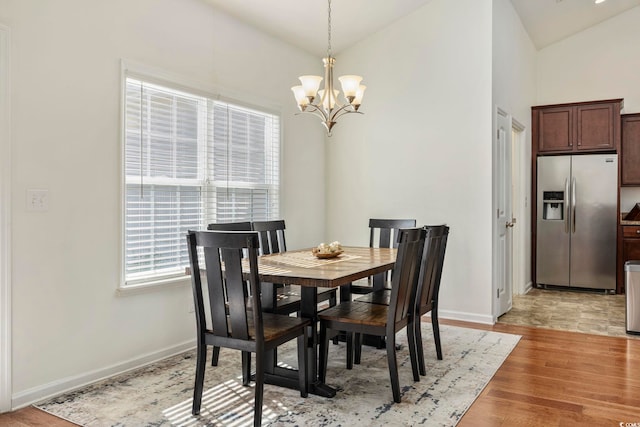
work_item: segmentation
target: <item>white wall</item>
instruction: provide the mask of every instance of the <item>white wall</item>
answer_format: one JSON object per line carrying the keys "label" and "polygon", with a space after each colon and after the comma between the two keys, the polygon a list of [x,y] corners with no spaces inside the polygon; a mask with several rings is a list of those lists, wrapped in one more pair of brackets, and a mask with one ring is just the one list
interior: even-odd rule
{"label": "white wall", "polygon": [[[638,70],[640,70],[640,51],[637,44],[640,39],[640,7],[636,7],[626,12],[564,40],[539,51],[538,56],[537,87],[537,104],[541,105],[568,102],[618,98],[624,98],[624,113],[640,113],[640,84],[638,84]],[[621,193],[621,211],[627,211],[640,201],[640,188],[622,188]]]}
{"label": "white wall", "polygon": [[509,0],[493,0],[493,68],[493,104],[505,111],[520,124],[525,127],[525,142],[520,147],[519,157],[517,161],[518,169],[512,172],[520,182],[521,191],[519,199],[512,201],[519,211],[515,231],[521,239],[515,254],[521,267],[514,286],[516,291],[521,292],[531,285],[531,216],[530,212],[531,174],[531,106],[535,104],[536,71],[536,49]]}
{"label": "white wall", "polygon": [[[192,297],[188,285],[129,295],[115,294],[120,275],[120,59],[126,58],[179,75],[193,81],[264,100],[282,110],[284,139],[282,216],[287,220],[289,245],[293,248],[323,239],[325,181],[311,177],[309,171],[324,169],[324,138],[322,132],[308,132],[311,120],[294,116],[295,107],[290,89],[297,76],[317,68],[316,58],[243,25],[200,0],[3,0],[0,4],[0,22],[12,30],[12,159],[13,387],[14,407],[69,386],[114,371],[195,341],[194,315],[189,312]],[[26,212],[26,189],[49,189],[50,210],[42,213]]]}
{"label": "white wall", "polygon": [[441,316],[491,322],[491,116],[491,0],[434,0],[420,9],[337,56],[336,74],[360,74],[368,87],[362,107],[363,115],[351,115],[340,119],[327,145],[327,239],[350,244],[368,245],[368,217],[416,218],[419,224],[447,223],[451,227],[440,297]]}

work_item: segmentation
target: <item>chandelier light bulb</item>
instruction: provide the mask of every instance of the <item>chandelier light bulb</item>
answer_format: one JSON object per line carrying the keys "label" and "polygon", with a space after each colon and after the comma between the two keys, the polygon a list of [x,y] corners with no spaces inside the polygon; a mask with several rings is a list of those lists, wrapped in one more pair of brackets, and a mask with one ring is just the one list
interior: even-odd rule
{"label": "chandelier light bulb", "polygon": [[366,89],[366,85],[359,85],[359,86],[354,99],[351,104],[357,109],[361,104],[364,93]]}
{"label": "chandelier light bulb", "polygon": [[341,84],[344,96],[351,102],[352,99],[355,98],[357,92],[361,81],[363,79],[361,76],[353,75],[347,75],[339,77]]}
{"label": "chandelier light bulb", "polygon": [[309,104],[309,100],[305,94],[305,92],[303,86],[299,85],[291,88],[294,94],[294,96],[299,107],[301,111],[304,111],[305,107]]}
{"label": "chandelier light bulb", "polygon": [[298,77],[302,85],[305,94],[309,99],[312,102],[316,95],[318,91],[320,84],[323,79],[322,77],[313,75],[306,75]]}

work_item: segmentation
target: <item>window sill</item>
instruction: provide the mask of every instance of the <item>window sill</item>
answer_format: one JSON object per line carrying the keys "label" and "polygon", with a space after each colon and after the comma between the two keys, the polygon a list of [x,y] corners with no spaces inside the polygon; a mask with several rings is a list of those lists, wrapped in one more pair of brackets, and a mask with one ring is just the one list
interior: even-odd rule
{"label": "window sill", "polygon": [[184,276],[175,277],[132,284],[121,284],[117,289],[116,293],[123,296],[151,292],[173,288],[189,286],[191,282],[189,274]]}

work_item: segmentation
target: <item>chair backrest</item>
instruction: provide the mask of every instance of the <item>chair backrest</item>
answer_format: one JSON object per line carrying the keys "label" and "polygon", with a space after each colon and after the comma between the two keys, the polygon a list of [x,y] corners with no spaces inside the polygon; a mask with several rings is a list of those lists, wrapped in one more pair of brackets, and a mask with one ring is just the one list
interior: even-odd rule
{"label": "chair backrest", "polygon": [[256,221],[252,222],[252,229],[258,232],[262,255],[266,255],[274,253],[286,252],[286,244],[284,231],[285,229],[285,220],[273,220],[271,221]]}
{"label": "chair backrest", "polygon": [[244,221],[242,222],[220,223],[210,223],[207,228],[208,230],[217,231],[252,231],[252,226],[250,221]]}
{"label": "chair backrest", "polygon": [[395,326],[406,324],[408,317],[413,314],[415,307],[416,288],[420,271],[420,263],[422,256],[426,236],[428,232],[423,228],[412,228],[408,229],[401,229],[399,233],[399,243],[397,256],[394,268],[394,274],[392,280],[392,287],[387,320],[387,334],[396,330]]}
{"label": "chair backrest", "polygon": [[424,229],[428,230],[428,235],[426,240],[422,257],[421,268],[416,300],[416,309],[418,315],[423,314],[437,307],[437,301],[444,262],[446,247],[449,231],[449,227],[445,225],[438,225],[436,226],[425,226]]}
{"label": "chair backrest", "polygon": [[[255,332],[255,340],[259,342],[264,340],[257,259],[259,246],[257,232],[211,231],[188,231],[187,238],[193,291],[198,335],[203,337],[207,333],[239,340],[250,340],[249,329],[252,325]],[[203,248],[206,273],[206,283],[208,294],[208,305],[204,300],[198,252],[199,247]],[[249,291],[245,285],[242,268],[243,252],[247,254],[249,269],[248,283]],[[247,313],[247,307],[250,303],[254,307],[251,311],[254,324],[250,325],[250,319]],[[207,311],[210,315],[212,328],[207,328],[206,317]]]}
{"label": "chair backrest", "polygon": [[[392,248],[397,248],[399,243],[399,230],[402,228],[411,228],[416,227],[416,219],[375,219],[373,218],[369,220],[370,236],[370,247]],[[376,234],[378,237],[376,240]]]}
{"label": "chair backrest", "polygon": [[[398,247],[400,235],[399,230],[403,228],[411,228],[416,227],[416,219],[380,219],[372,218],[369,220],[370,238],[369,247],[394,248]],[[392,274],[392,270],[374,275],[372,285],[375,290],[384,288]]]}

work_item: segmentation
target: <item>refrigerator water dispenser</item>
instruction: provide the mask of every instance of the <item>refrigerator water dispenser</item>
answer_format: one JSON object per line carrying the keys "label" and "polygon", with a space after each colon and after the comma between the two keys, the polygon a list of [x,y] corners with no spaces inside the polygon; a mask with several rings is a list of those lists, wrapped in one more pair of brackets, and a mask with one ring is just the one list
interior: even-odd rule
{"label": "refrigerator water dispenser", "polygon": [[543,220],[564,220],[564,191],[543,191]]}

